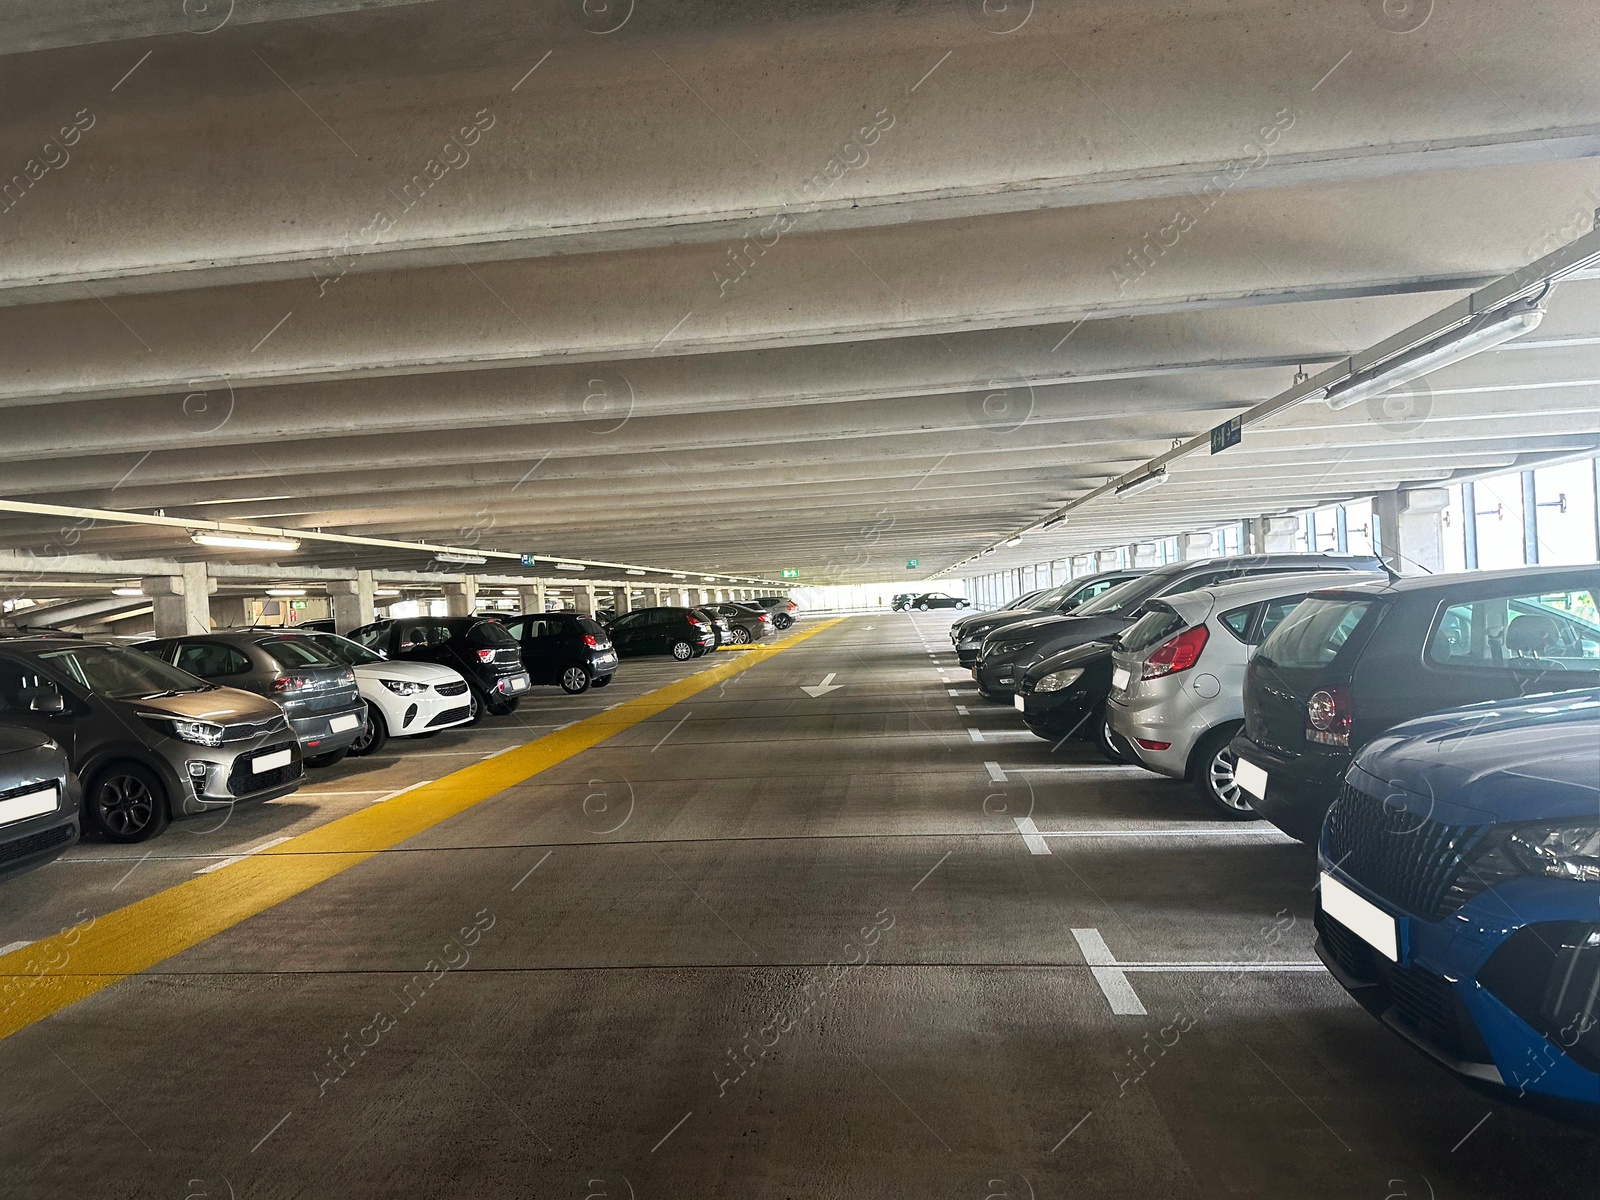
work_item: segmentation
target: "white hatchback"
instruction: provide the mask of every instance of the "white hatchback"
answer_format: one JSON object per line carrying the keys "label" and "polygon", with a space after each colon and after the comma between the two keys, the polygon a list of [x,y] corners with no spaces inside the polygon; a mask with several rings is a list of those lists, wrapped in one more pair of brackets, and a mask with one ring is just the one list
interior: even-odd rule
{"label": "white hatchback", "polygon": [[392,661],[354,641],[335,634],[307,631],[302,635],[315,639],[320,648],[353,669],[361,697],[367,702],[368,716],[366,725],[348,752],[358,756],[376,753],[390,737],[414,736],[470,723],[472,700],[467,682],[457,671],[443,665],[408,661]]}

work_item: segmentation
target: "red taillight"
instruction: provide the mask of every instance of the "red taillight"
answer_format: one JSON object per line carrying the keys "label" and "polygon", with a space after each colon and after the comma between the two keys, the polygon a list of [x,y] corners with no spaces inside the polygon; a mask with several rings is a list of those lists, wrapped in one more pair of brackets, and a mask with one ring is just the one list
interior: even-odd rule
{"label": "red taillight", "polygon": [[276,694],[301,690],[315,686],[315,682],[312,678],[292,675],[280,675],[273,678],[270,684],[270,691]]}
{"label": "red taillight", "polygon": [[1348,747],[1353,719],[1353,708],[1348,691],[1342,687],[1331,687],[1315,691],[1306,702],[1306,725],[1305,736],[1308,741],[1324,745]]}
{"label": "red taillight", "polygon": [[1141,748],[1152,751],[1164,751],[1170,748],[1171,743],[1140,738],[1134,739]]}
{"label": "red taillight", "polygon": [[1145,661],[1141,678],[1147,680],[1157,678],[1189,669],[1196,663],[1208,639],[1207,626],[1201,625],[1185,631],[1170,639],[1155,650]]}
{"label": "red taillight", "polygon": [[585,645],[590,648],[593,648],[597,646],[597,640],[593,635],[583,634],[583,640]]}
{"label": "red taillight", "polygon": [[690,625],[698,629],[705,629],[709,627],[704,622],[692,617],[688,619]]}
{"label": "red taillight", "polygon": [[494,649],[478,649],[476,652],[480,662],[487,663],[493,661],[495,654]]}
{"label": "red taillight", "polygon": [[280,675],[273,678],[270,682],[270,690],[275,694],[280,694],[288,690],[290,683],[289,677]]}

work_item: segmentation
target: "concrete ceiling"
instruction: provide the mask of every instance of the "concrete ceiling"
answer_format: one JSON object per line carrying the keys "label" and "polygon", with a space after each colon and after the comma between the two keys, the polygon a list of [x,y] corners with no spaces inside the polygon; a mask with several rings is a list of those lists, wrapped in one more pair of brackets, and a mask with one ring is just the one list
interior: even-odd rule
{"label": "concrete ceiling", "polygon": [[[1374,3],[1112,3],[717,3],[192,3],[19,6],[0,37],[0,236],[0,497],[343,532],[768,576],[795,566],[807,581],[886,578],[946,566],[1329,363],[1362,349],[1588,230],[1600,198],[1600,30],[1584,0],[1521,7],[1456,0],[1405,32]],[[1185,460],[1157,493],[1085,506],[1064,529],[984,560],[985,569],[1423,481],[1489,471],[1600,448],[1600,280],[1557,286],[1546,322],[1526,340],[1430,376],[1423,421],[1368,407],[1294,407],[1217,460]],[[98,525],[74,531],[75,550],[134,556],[185,552],[168,531]],[[0,546],[39,551],[60,535],[59,519],[0,515]],[[351,552],[306,545],[297,561],[349,564]]]}

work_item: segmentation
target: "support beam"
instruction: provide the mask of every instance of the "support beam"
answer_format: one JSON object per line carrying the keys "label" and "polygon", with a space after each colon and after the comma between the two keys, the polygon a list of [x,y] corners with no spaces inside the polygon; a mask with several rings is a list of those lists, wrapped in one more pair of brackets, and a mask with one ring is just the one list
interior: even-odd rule
{"label": "support beam", "polygon": [[148,577],[142,580],[142,592],[152,598],[154,631],[157,637],[175,637],[207,633],[211,631],[210,594],[216,585],[208,576],[205,563],[184,563],[178,574]]}
{"label": "support beam", "polygon": [[518,586],[518,593],[519,605],[523,613],[545,613],[547,601],[546,587],[542,582],[529,586]]}
{"label": "support beam", "polygon": [[593,617],[597,611],[596,592],[595,585],[591,583],[581,583],[573,586],[575,609],[580,615]]}
{"label": "support beam", "polygon": [[1210,532],[1191,532],[1178,535],[1179,556],[1182,561],[1191,561],[1211,557],[1214,552],[1214,535]]}
{"label": "support beam", "polygon": [[1449,503],[1449,491],[1440,487],[1381,493],[1373,499],[1373,511],[1377,528],[1377,546],[1380,556],[1399,574],[1434,574],[1444,570],[1444,532],[1442,515]]}
{"label": "support beam", "polygon": [[477,581],[474,576],[464,575],[443,584],[443,590],[448,606],[448,615],[455,617],[472,615],[477,605]]}
{"label": "support beam", "polygon": [[329,594],[336,633],[347,634],[355,629],[370,623],[375,619],[374,585],[373,572],[359,569],[354,580],[331,580],[325,585]]}
{"label": "support beam", "polygon": [[626,586],[612,588],[614,611],[619,615],[631,612],[633,608],[630,589]]}

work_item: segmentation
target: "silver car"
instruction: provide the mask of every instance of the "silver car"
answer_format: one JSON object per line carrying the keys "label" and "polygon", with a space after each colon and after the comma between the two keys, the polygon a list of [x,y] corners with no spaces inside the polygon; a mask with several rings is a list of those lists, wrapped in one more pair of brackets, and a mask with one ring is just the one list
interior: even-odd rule
{"label": "silver car", "polygon": [[1113,656],[1113,671],[1106,709],[1111,741],[1126,759],[1173,778],[1189,780],[1221,816],[1237,820],[1255,819],[1248,797],[1241,792],[1234,778],[1235,761],[1228,744],[1243,726],[1243,688],[1247,664],[1260,642],[1311,590],[1384,577],[1341,571],[1254,576],[1239,582],[1165,596],[1147,603],[1145,615],[1119,636]]}

